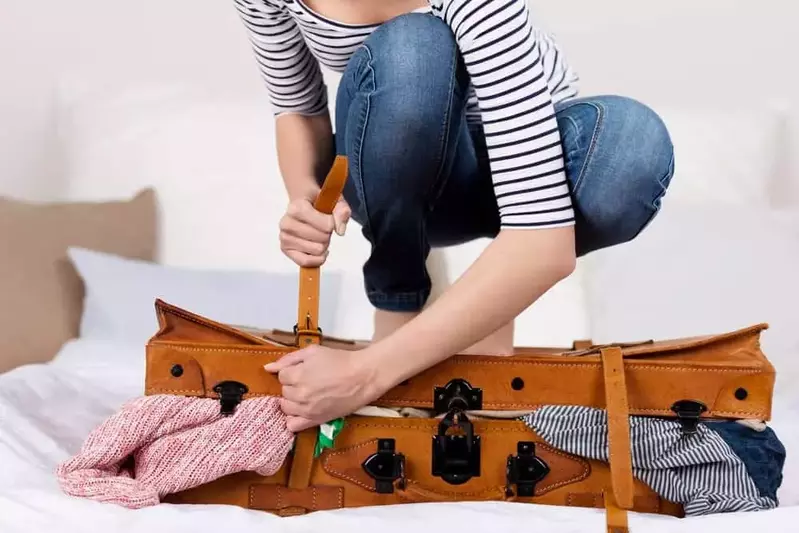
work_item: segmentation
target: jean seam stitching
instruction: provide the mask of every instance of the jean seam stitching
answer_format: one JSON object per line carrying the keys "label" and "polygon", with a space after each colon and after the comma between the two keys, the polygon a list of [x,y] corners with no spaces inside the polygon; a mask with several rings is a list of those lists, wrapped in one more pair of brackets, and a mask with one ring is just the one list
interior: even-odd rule
{"label": "jean seam stitching", "polygon": [[574,192],[575,196],[579,194],[587,168],[595,151],[596,145],[598,141],[598,135],[605,118],[606,111],[602,106],[592,102],[584,102],[586,101],[573,104],[569,106],[584,104],[595,108],[597,112],[597,120],[593,130],[590,143],[584,160],[574,184]]}
{"label": "jean seam stitching", "polygon": [[364,216],[364,227],[370,236],[372,233],[372,225],[368,207],[365,196],[365,187],[362,174],[363,163],[362,158],[362,148],[365,141],[368,122],[371,106],[371,96],[375,89],[376,85],[374,69],[372,67],[373,56],[371,51],[365,43],[362,47],[365,51],[368,57],[365,63],[371,82],[369,91],[363,91],[365,96],[365,108],[359,120],[360,137],[356,145],[355,150],[357,150],[356,160],[358,165],[357,180],[359,186],[356,189]]}
{"label": "jean seam stitching", "polygon": [[651,210],[647,218],[635,234],[633,238],[636,238],[651,225],[655,218],[661,210],[661,206],[655,205],[666,195],[668,186],[664,183],[668,180],[670,181],[674,171],[674,163],[675,159],[673,151],[666,171],[657,181],[661,188],[658,193],[648,206]]}
{"label": "jean seam stitching", "polygon": [[[571,124],[577,135],[579,137],[581,130],[577,122],[573,117],[567,115],[562,119],[567,121]],[[564,154],[567,158],[572,152],[579,152],[579,150],[575,150],[567,151],[564,148]]]}
{"label": "jean seam stitching", "polygon": [[666,195],[668,187],[665,182],[670,181],[673,174],[674,164],[675,160],[673,150],[665,172],[657,181],[660,186],[658,193],[652,201],[650,205],[656,212],[661,208],[656,204]]}
{"label": "jean seam stitching", "polygon": [[[447,91],[447,104],[445,107],[445,113],[440,128],[440,133],[438,157],[438,166],[433,183],[427,193],[428,201],[427,209],[431,211],[433,205],[444,189],[445,183],[440,182],[446,178],[442,176],[447,158],[447,146],[450,141],[450,135],[452,115],[452,109],[454,97],[454,87],[457,80],[457,76],[458,54],[456,49],[451,58],[449,76],[449,83]],[[426,229],[426,222],[423,218],[419,238],[420,249],[425,249]],[[426,258],[422,263],[422,278],[427,278]],[[427,293],[427,288],[419,290]]]}
{"label": "jean seam stitching", "polygon": [[442,122],[441,131],[438,167],[433,184],[432,191],[428,191],[429,196],[434,191],[438,191],[436,197],[430,199],[430,206],[437,199],[443,189],[444,184],[440,183],[446,159],[446,150],[450,135],[452,115],[452,108],[454,97],[454,87],[456,82],[457,74],[458,55],[457,52],[453,54],[450,70],[447,105],[444,118]]}

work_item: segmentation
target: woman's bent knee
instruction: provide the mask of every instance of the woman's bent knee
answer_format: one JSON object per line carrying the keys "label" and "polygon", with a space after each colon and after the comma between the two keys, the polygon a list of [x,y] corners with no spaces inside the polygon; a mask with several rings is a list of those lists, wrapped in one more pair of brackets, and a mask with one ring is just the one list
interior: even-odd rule
{"label": "woman's bent knee", "polygon": [[630,192],[628,196],[630,230],[623,237],[629,240],[637,236],[652,220],[660,210],[662,200],[666,193],[674,173],[674,149],[667,127],[661,118],[655,111],[641,103],[630,101],[628,107],[633,133],[629,149],[629,171]]}
{"label": "woman's bent knee", "polygon": [[393,68],[399,70],[398,75],[415,73],[421,71],[434,76],[439,68],[450,65],[458,50],[454,36],[449,26],[436,16],[419,13],[408,13],[389,20],[376,29],[366,40],[364,45],[369,51],[374,61],[390,62]]}
{"label": "woman's bent knee", "polygon": [[459,97],[462,80],[456,43],[449,27],[435,16],[412,13],[393,18],[376,29],[353,58],[340,87],[336,110],[341,152],[351,156],[357,168],[353,168],[369,204],[364,208],[371,212],[396,209],[399,200],[411,202],[409,209],[414,212],[426,209],[427,195],[436,188],[446,163],[451,132],[459,130],[465,98]]}
{"label": "woman's bent knee", "polygon": [[459,54],[456,41],[449,27],[438,18],[427,14],[409,13],[390,20],[374,31],[364,43],[363,47],[368,59],[365,66],[372,70],[381,91],[386,91],[396,96],[392,104],[410,107],[431,102],[442,104],[448,103],[459,77]]}
{"label": "woman's bent knee", "polygon": [[667,127],[655,111],[640,102],[625,97],[606,97],[594,101],[600,110],[591,160],[583,177],[578,195],[578,207],[591,235],[587,251],[629,241],[637,237],[656,216],[674,173],[674,150]]}

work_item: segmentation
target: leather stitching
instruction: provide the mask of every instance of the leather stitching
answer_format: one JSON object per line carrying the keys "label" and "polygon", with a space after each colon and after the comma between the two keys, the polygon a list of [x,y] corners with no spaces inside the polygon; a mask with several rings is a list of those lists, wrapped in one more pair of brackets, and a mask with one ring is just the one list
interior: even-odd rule
{"label": "leather stitching", "polygon": [[370,491],[375,492],[375,488],[368,485],[353,477],[341,472],[329,465],[330,458],[335,456],[348,454],[354,451],[367,446],[376,444],[378,439],[373,439],[357,445],[339,450],[328,452],[322,462],[322,468],[330,474],[342,478]]}
{"label": "leather stitching", "polygon": [[211,348],[204,346],[190,346],[170,345],[150,346],[156,349],[174,350],[179,351],[196,352],[217,353],[232,352],[244,354],[261,355],[285,355],[297,350],[285,351],[260,350],[233,348]]}
{"label": "leather stitching", "polygon": [[[710,410],[707,414],[719,417],[729,417],[742,415],[758,417],[763,415],[765,411],[726,411]],[[499,402],[485,403],[486,408],[511,408],[534,409],[541,406],[538,404],[512,403]],[[147,394],[203,394],[206,392],[198,389],[186,390],[152,388],[147,388]],[[380,405],[400,405],[410,407],[425,407],[431,402],[414,400],[381,400]],[[631,412],[670,415],[674,415],[673,411],[666,409],[656,409],[631,406],[630,408]],[[246,397],[254,397],[275,396],[275,394],[265,393],[248,393]],[[371,425],[370,427],[392,428],[397,426],[381,425]],[[490,429],[487,431],[516,431],[512,429]],[[419,429],[426,426],[415,426],[408,429]]]}
{"label": "leather stitching", "polygon": [[[329,464],[332,456],[350,455],[357,450],[377,443],[377,439],[372,439],[356,445],[326,453],[321,465],[325,471],[332,475],[351,482],[374,493],[375,488],[365,484],[359,480],[340,471]],[[574,476],[536,489],[536,495],[540,496],[552,490],[587,478],[590,473],[590,466],[588,462],[578,457],[570,455],[542,443],[536,444],[551,453],[579,463],[582,467],[582,472]],[[496,491],[496,487],[473,492],[445,492],[433,491],[441,494],[467,496],[477,496]],[[507,429],[493,428],[488,428],[486,433],[498,433],[509,432],[530,433],[529,429],[525,426],[521,428],[511,428]],[[395,426],[361,423],[355,422],[354,426],[374,428],[378,427],[391,428]],[[412,426],[402,425],[402,429],[432,429],[427,426]],[[421,486],[419,481],[408,479],[408,482]]]}
{"label": "leather stitching", "polygon": [[[289,500],[284,501],[288,494],[286,487],[278,485],[270,485],[266,487],[274,487],[276,499],[274,508],[264,506],[263,510],[274,511],[281,513],[286,513],[293,514],[292,509],[297,509],[301,511],[313,511],[320,510],[321,492],[317,486],[311,487],[311,505],[309,509],[303,504],[292,505]],[[343,492],[343,488],[339,487],[331,487],[336,492],[335,501],[335,505],[339,508],[344,507]],[[251,486],[249,490],[249,509],[256,509],[255,496],[256,486]],[[298,494],[302,493],[301,489]]]}
{"label": "leather stitching", "polygon": [[[652,352],[643,352],[666,356],[668,352],[713,345],[750,335],[755,335],[767,328],[766,324],[760,324],[729,333],[718,335],[705,336],[692,341],[687,341],[680,343],[667,344],[655,347]],[[195,346],[177,345],[164,341],[153,340],[150,344],[150,348],[167,347],[178,350],[191,351],[214,351],[258,354],[281,355],[296,350],[296,346],[287,351],[263,351],[250,349],[230,348],[220,348],[210,349],[205,346]],[[520,364],[519,361],[507,361],[503,360],[491,361],[482,361],[470,356],[460,355],[451,361],[454,364],[500,364],[513,365]],[[198,321],[189,317],[183,318],[225,333],[232,332],[207,323]],[[553,352],[549,355],[556,356],[561,355],[570,356],[573,351]],[[760,349],[760,340],[756,338],[753,353],[760,359],[756,351]],[[179,311],[169,311],[181,316]]]}
{"label": "leather stitching", "polygon": [[[528,360],[522,361],[492,361],[455,359],[450,362],[455,365],[466,364],[473,366],[488,366],[503,365],[517,368],[550,367],[556,368],[561,367],[583,368],[589,370],[601,364],[598,360],[587,360],[571,363],[541,362]],[[726,366],[714,368],[686,368],[683,363],[654,363],[650,361],[636,360],[628,360],[624,363],[633,367],[637,365],[645,366],[648,368],[630,368],[634,371],[645,371],[649,368],[665,368],[674,367],[673,371],[688,372],[734,372],[755,374],[763,371],[764,365],[747,369],[738,367]],[[217,353],[234,352],[238,354],[261,355],[285,355],[292,352],[284,351],[258,350],[234,348],[213,348],[197,346],[158,346],[153,348],[171,349],[178,351]],[[455,356],[459,358],[466,356]]]}
{"label": "leather stitching", "polygon": [[200,320],[187,314],[179,309],[173,308],[161,310],[165,319],[167,315],[171,314],[183,319],[213,330],[243,338],[248,338],[245,334],[234,329],[227,329],[211,322]]}
{"label": "leather stitching", "polygon": [[616,504],[625,510],[632,505],[631,501],[633,496],[633,481],[631,467],[629,463],[630,458],[629,423],[629,407],[625,379],[624,360],[619,347],[614,347],[601,350],[603,371],[603,377],[608,425],[607,437],[608,443],[609,467],[611,471],[611,479],[615,500],[626,500]]}
{"label": "leather stitching", "polygon": [[567,479],[541,487],[535,490],[535,495],[542,495],[552,490],[587,478],[590,473],[590,466],[588,462],[576,456],[570,455],[544,444],[537,443],[537,446],[545,449],[551,453],[558,455],[573,461],[579,462],[583,467],[583,471],[582,473]]}
{"label": "leather stitching", "polygon": [[499,492],[503,492],[504,486],[497,486],[478,491],[470,492],[444,491],[440,491],[431,489],[427,489],[421,486],[421,482],[409,479],[408,480],[408,485],[417,485],[420,489],[435,495],[446,496],[450,497],[455,496],[464,497],[476,497]]}
{"label": "leather stitching", "polygon": [[588,494],[591,498],[591,505],[596,508],[603,507],[598,500],[602,496],[595,493],[569,493],[566,498],[566,502],[567,506],[576,506],[574,499],[579,495],[583,495]]}

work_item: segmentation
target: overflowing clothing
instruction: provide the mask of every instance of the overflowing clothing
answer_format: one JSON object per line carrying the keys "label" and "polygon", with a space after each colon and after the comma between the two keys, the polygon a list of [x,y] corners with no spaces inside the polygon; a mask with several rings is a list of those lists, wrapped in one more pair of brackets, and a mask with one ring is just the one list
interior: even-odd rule
{"label": "overflowing clothing", "polygon": [[[776,491],[781,482],[785,450],[773,431],[763,425],[759,427],[734,421],[706,422],[698,425],[696,434],[683,434],[679,421],[639,416],[630,416],[630,429],[633,475],[646,484],[666,500],[683,504],[686,516],[726,512],[765,510],[778,506]],[[545,406],[523,417],[526,424],[551,445],[568,453],[595,460],[608,462],[608,434],[607,415],[604,410],[580,406]]]}
{"label": "overflowing clothing", "polygon": [[268,477],[278,471],[292,447],[294,436],[286,427],[286,419],[280,408],[278,399],[273,397],[252,398],[242,402],[232,416],[221,416],[218,400],[168,395],[157,395],[134,399],[95,429],[75,456],[59,465],[56,474],[63,491],[69,495],[117,504],[130,508],[139,508],[158,504],[162,496],[192,488],[236,472],[251,470]]}
{"label": "overflowing clothing", "polygon": [[[218,400],[170,395],[156,395],[134,399],[100,425],[88,437],[78,454],[59,465],[56,473],[63,491],[70,495],[136,508],[157,505],[165,495],[187,490],[236,472],[251,471],[269,477],[278,471],[293,448],[294,436],[286,427],[286,419],[276,397],[257,397],[240,402],[232,416],[221,415]],[[678,421],[654,417],[630,416],[630,428],[633,475],[666,500],[683,505],[686,516],[726,512],[767,510],[778,506],[776,491],[781,484],[785,449],[773,431],[764,424],[747,421],[707,421],[698,425],[696,434],[684,434]],[[525,413],[497,411],[467,412],[471,419],[511,418],[521,420],[549,445],[579,457],[608,462],[607,414],[605,410],[581,406],[549,406]],[[413,408],[385,408],[370,406],[358,410],[353,416],[435,418],[433,411]],[[344,418],[322,426],[314,455],[334,446],[335,437],[347,426]]]}

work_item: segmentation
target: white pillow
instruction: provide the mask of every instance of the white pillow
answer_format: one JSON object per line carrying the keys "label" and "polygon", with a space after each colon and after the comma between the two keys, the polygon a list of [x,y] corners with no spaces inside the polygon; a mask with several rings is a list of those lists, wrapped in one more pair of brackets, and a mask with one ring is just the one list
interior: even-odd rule
{"label": "white pillow", "polygon": [[[159,298],[190,311],[224,323],[265,328],[290,329],[295,325],[298,293],[298,274],[244,271],[205,270],[165,266],[80,248],[70,248],[68,254],[84,282],[86,290],[80,333],[82,338],[143,343],[157,331],[157,320],[154,309],[154,299]],[[320,301],[320,324],[324,332],[328,328],[335,331],[340,288],[340,276],[335,272],[325,270],[322,274]]]}
{"label": "white pillow", "polygon": [[[88,89],[64,89],[59,96],[58,117],[64,171],[69,183],[68,197],[98,199],[118,197],[145,184],[156,188],[160,210],[158,263],[169,266],[210,269],[278,272],[295,277],[298,267],[280,251],[278,224],[288,202],[278,167],[274,144],[274,122],[261,90],[254,95],[209,94],[195,87],[178,84],[136,84],[120,88],[87,82]],[[371,249],[356,223],[351,223],[344,238],[333,234],[328,259],[322,269],[324,275],[334,271],[341,279],[341,294],[347,294],[347,301],[340,300],[335,328],[328,324],[323,330],[331,335],[369,339],[373,330],[373,309],[366,296],[363,285],[362,266]]]}
{"label": "white pillow", "polygon": [[778,205],[776,194],[780,189],[777,173],[786,155],[781,142],[783,114],[782,110],[765,107],[732,109],[703,106],[699,108],[660,106],[654,105],[669,130],[675,152],[675,173],[669,188],[668,197],[681,202],[699,203],[703,204],[707,202],[764,207]]}
{"label": "white pillow", "polygon": [[[796,303],[799,299],[799,211],[776,211],[709,204],[700,206],[669,202],[645,232],[632,242],[591,255],[586,287],[593,339],[598,342],[679,337],[729,331],[765,321],[772,327],[763,333],[763,350],[777,368],[779,385],[790,387],[791,376],[799,373],[799,338],[796,334]],[[784,392],[794,394],[788,387]]]}

